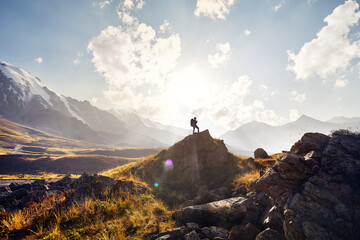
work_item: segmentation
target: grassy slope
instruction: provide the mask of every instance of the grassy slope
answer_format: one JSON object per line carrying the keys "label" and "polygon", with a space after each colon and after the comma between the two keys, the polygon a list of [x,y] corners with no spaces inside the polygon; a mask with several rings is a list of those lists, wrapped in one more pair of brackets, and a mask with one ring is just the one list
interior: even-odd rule
{"label": "grassy slope", "polygon": [[51,135],[43,132],[5,120],[0,118],[0,171],[2,174],[27,173],[33,173],[37,171],[45,171],[59,173],[78,173],[88,172],[93,173],[102,171],[134,161],[138,160],[138,157],[144,156],[158,152],[161,149],[155,148],[117,148],[113,146],[108,146],[96,145],[91,143],[68,139]]}
{"label": "grassy slope", "polygon": [[23,239],[138,239],[142,239],[149,234],[167,230],[174,227],[174,223],[171,219],[172,212],[170,211],[150,193],[141,194],[137,193],[121,192],[115,195],[107,193],[99,199],[86,199],[82,202],[77,202],[69,206],[62,204],[66,202],[67,194],[61,194],[45,198],[41,203],[34,203],[28,207],[18,212],[12,213],[0,212],[0,237],[20,236]]}

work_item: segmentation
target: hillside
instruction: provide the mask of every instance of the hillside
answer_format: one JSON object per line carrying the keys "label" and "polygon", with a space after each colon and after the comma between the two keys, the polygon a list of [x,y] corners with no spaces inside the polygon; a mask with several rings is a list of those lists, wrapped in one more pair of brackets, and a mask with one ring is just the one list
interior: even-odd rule
{"label": "hillside", "polygon": [[137,160],[138,158],[159,152],[162,149],[156,148],[118,148],[80,141],[54,136],[44,132],[5,120],[0,118],[0,174],[21,173],[33,173],[43,171],[58,173],[81,173],[85,172],[96,173],[102,171]]}
{"label": "hillside", "polygon": [[[190,135],[168,148],[155,155],[149,156],[133,163],[119,167],[103,173],[103,175],[118,178],[124,176],[134,176],[139,178],[158,189],[160,193],[166,195],[164,192],[168,192],[170,196],[176,192],[184,197],[183,201],[196,199],[196,197],[201,198],[203,194],[208,194],[211,190],[213,193],[211,198],[220,198],[216,195],[227,196],[232,194],[233,183],[237,175],[248,172],[256,168],[257,165],[261,170],[261,166],[255,164],[253,159],[247,160],[241,158],[230,153],[222,140],[212,138],[208,130],[206,130],[198,134]],[[200,202],[205,200],[198,199]]]}

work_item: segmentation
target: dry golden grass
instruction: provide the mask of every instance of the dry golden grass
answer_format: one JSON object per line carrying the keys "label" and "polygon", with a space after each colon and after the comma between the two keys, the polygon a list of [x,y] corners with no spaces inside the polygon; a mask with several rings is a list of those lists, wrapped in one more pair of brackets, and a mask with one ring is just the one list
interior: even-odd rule
{"label": "dry golden grass", "polygon": [[254,181],[260,177],[260,175],[259,171],[254,170],[244,174],[239,174],[235,179],[233,183],[234,188],[238,188],[242,185],[244,185],[248,191],[249,189],[250,191],[250,184]]}
{"label": "dry golden grass", "polygon": [[22,231],[26,233],[26,239],[140,239],[144,239],[146,235],[163,231],[173,228],[175,224],[171,217],[173,212],[168,210],[163,203],[155,199],[152,194],[133,194],[126,192],[122,192],[117,195],[107,195],[102,199],[87,199],[83,202],[75,203],[66,208],[59,203],[66,201],[66,195],[60,195],[56,197],[45,199],[41,204],[35,204],[28,208],[12,214],[7,213],[3,213],[0,227],[1,233],[0,237],[6,238],[7,234]]}
{"label": "dry golden grass", "polygon": [[[61,179],[65,177],[67,175],[65,174],[60,174],[48,172],[40,172],[36,174],[0,174],[0,180],[40,180],[45,179],[43,180],[50,179]],[[69,177],[72,178],[78,178],[82,175],[74,174],[70,174]]]}

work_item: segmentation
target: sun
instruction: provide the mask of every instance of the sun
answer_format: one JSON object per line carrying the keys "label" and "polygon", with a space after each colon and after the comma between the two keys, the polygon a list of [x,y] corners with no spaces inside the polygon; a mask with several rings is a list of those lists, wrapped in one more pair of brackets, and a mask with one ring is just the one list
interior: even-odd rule
{"label": "sun", "polygon": [[206,75],[207,74],[195,65],[192,65],[179,71],[173,74],[171,81],[169,85],[169,89],[172,96],[182,100],[186,104],[198,103],[201,102],[208,101],[213,98],[211,88],[212,88],[211,83],[211,79]]}

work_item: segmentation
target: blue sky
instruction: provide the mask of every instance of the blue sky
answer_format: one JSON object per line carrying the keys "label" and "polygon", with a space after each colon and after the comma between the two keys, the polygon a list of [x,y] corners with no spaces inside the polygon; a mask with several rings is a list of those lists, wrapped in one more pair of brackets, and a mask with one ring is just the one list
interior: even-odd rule
{"label": "blue sky", "polygon": [[327,120],[335,116],[360,116],[359,95],[360,56],[359,1],[317,0],[200,0],[186,1],[164,0],[61,0],[2,0],[0,8],[1,33],[0,42],[0,59],[22,68],[38,77],[53,90],[66,96],[89,101],[94,105],[104,109],[117,108],[135,112],[143,116],[169,124],[187,127],[189,118],[195,115],[199,118],[200,127],[214,129],[216,134],[254,120],[276,125],[292,121],[303,114],[322,120]]}

